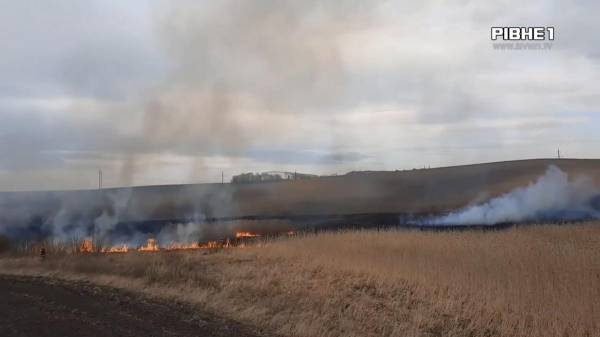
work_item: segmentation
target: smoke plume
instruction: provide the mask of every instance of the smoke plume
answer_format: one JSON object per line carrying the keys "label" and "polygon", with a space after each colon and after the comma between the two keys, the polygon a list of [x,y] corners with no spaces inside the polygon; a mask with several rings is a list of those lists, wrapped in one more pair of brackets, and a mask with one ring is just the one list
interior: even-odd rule
{"label": "smoke plume", "polygon": [[[193,158],[192,177],[201,177],[206,174],[205,159],[214,156],[225,156],[233,160],[250,156],[253,149],[262,150],[269,144],[285,139],[288,146],[293,145],[293,133],[303,115],[323,112],[327,106],[344,104],[348,97],[344,92],[345,70],[341,59],[338,41],[347,33],[368,25],[370,14],[375,6],[362,6],[353,1],[342,1],[331,3],[312,1],[299,2],[286,0],[273,2],[255,1],[223,1],[216,3],[202,3],[191,1],[180,3],[166,2],[156,16],[155,23],[158,42],[169,65],[165,79],[146,91],[137,104],[142,113],[137,118],[142,121],[122,165],[120,179],[126,185],[134,185],[136,175],[143,171],[149,154],[170,153]],[[328,142],[319,147],[331,147]]]}
{"label": "smoke plume", "polygon": [[577,220],[593,218],[600,218],[600,208],[598,202],[600,193],[590,179],[581,176],[571,181],[567,174],[552,164],[544,174],[533,183],[525,187],[519,188],[499,197],[492,199],[485,203],[473,206],[439,217],[425,221],[429,225],[492,225],[502,223],[519,222],[567,220]]}

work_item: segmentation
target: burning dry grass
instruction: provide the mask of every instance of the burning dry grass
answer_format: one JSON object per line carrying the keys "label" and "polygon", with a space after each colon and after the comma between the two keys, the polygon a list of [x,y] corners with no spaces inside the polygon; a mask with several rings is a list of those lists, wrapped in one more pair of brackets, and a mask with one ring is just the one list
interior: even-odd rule
{"label": "burning dry grass", "polygon": [[50,257],[43,262],[33,258],[6,259],[0,262],[1,271],[15,273],[49,273],[62,276],[76,275],[98,282],[139,289],[158,296],[171,296],[200,304],[230,317],[274,330],[283,335],[311,336],[600,336],[600,223],[576,226],[535,226],[496,232],[477,232],[361,231],[313,235],[275,241],[258,248],[145,254],[137,252],[127,254]]}

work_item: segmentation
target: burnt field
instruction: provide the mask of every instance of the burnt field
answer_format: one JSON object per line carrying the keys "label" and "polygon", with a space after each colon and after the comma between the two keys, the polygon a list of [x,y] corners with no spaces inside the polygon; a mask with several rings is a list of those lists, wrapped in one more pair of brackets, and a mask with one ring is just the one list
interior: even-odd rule
{"label": "burnt field", "polygon": [[[18,240],[39,240],[47,238],[73,239],[94,235],[112,240],[144,242],[148,235],[160,235],[162,230],[174,224],[194,223],[199,225],[194,240],[209,241],[233,236],[236,231],[244,230],[268,234],[294,230],[313,231],[344,228],[385,228],[399,226],[450,228],[461,223],[433,223],[426,221],[433,217],[446,215],[470,205],[482,203],[534,182],[552,165],[565,172],[570,180],[585,177],[594,184],[600,181],[600,160],[529,160],[393,172],[357,172],[344,175],[305,180],[240,184],[209,184],[136,187],[81,191],[0,193],[0,224],[5,235]],[[576,209],[565,211],[550,212],[522,221],[497,221],[493,224],[505,225],[517,222],[554,222],[586,220],[593,217],[592,213]],[[598,197],[591,195],[592,209],[598,209]],[[471,223],[466,226],[489,226],[493,223]]]}

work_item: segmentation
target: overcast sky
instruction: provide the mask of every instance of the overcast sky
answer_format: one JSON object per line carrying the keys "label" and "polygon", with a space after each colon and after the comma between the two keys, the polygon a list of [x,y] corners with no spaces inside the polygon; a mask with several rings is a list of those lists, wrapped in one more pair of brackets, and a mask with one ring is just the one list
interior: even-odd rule
{"label": "overcast sky", "polygon": [[[600,157],[600,66],[599,3],[595,1],[327,1],[52,1],[0,1],[0,190],[22,190],[92,188],[97,186],[97,169],[102,168],[106,186],[207,182],[220,181],[222,169],[227,177],[245,171],[286,170],[322,174],[341,173],[353,170],[387,170],[554,156],[559,145],[565,157]],[[490,26],[554,26],[556,38],[550,50],[494,50],[490,35]]]}

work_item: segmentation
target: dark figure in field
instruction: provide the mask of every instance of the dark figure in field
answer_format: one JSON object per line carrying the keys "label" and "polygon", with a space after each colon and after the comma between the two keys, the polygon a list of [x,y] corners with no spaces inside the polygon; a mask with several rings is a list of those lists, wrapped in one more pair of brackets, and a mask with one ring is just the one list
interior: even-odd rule
{"label": "dark figure in field", "polygon": [[44,260],[46,256],[46,251],[45,247],[41,247],[40,252],[40,256],[42,260]]}

